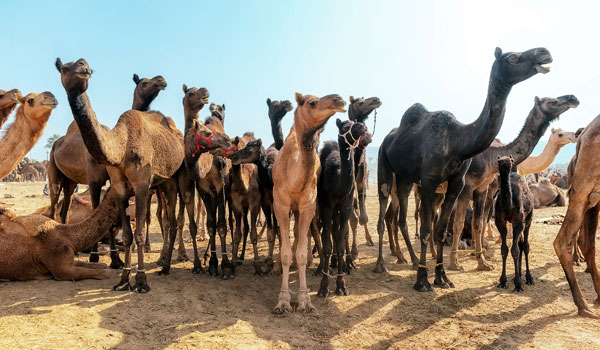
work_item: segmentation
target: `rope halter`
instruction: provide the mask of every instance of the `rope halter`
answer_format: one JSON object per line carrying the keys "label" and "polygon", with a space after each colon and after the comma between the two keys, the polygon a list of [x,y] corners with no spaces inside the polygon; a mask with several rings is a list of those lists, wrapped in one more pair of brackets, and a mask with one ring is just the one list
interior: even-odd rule
{"label": "rope halter", "polygon": [[227,155],[229,151],[230,153],[231,151],[232,155],[236,152],[238,148],[238,146],[233,146],[233,147],[226,149],[225,149],[224,153],[224,157],[227,158],[229,157]]}
{"label": "rope halter", "polygon": [[[362,135],[357,139],[353,136],[352,132],[352,125],[346,132],[342,134],[338,134],[338,136],[343,138],[345,142],[348,146],[349,151],[351,151],[361,145]],[[350,143],[346,137],[349,134],[353,141],[353,143]],[[351,152],[349,152],[348,158],[349,160],[351,156]]]}
{"label": "rope halter", "polygon": [[[194,131],[194,133],[196,137],[196,149],[194,153],[192,153],[192,156],[196,156],[197,153],[202,149],[212,149],[211,141],[213,138],[215,134],[214,130],[211,135],[208,139],[203,137],[199,135]],[[208,143],[208,147],[203,146],[199,144],[199,140],[201,139],[207,142]]]}

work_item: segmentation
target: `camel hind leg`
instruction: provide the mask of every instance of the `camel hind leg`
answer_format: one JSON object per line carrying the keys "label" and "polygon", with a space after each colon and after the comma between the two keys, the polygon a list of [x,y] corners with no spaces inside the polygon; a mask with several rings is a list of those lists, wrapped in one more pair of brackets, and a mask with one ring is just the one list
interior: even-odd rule
{"label": "camel hind leg", "polygon": [[600,204],[597,205],[588,210],[585,214],[583,223],[581,228],[580,235],[582,235],[582,253],[584,257],[593,282],[594,288],[597,294],[597,298],[595,301],[595,305],[600,305],[600,279],[597,266],[595,260],[595,240],[596,242],[595,234],[598,224],[598,214],[600,210]]}

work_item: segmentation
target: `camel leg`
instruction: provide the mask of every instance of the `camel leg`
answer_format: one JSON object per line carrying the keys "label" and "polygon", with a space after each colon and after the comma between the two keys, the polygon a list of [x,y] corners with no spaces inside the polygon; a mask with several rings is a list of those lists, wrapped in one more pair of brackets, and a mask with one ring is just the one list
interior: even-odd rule
{"label": "camel leg", "polygon": [[598,297],[595,301],[595,305],[600,305],[600,279],[595,261],[595,243],[596,239],[595,235],[598,224],[598,215],[600,208],[597,204],[586,212],[580,233],[582,237],[582,253],[585,259],[587,267],[591,275],[595,291]]}
{"label": "camel leg", "polygon": [[114,291],[129,291],[131,287],[129,282],[129,278],[131,273],[131,248],[133,240],[133,235],[131,227],[129,215],[127,215],[128,202],[127,183],[125,178],[117,179],[120,181],[112,181],[113,179],[111,176],[111,187],[114,188],[116,195],[115,202],[118,208],[121,217],[122,235],[123,243],[125,247],[124,258],[124,266],[119,283],[112,287]]}
{"label": "camel leg", "polygon": [[343,260],[345,241],[347,235],[349,214],[352,209],[350,201],[347,205],[347,207],[340,210],[340,218],[339,225],[333,235],[334,241],[336,248],[339,264],[336,279],[336,294],[340,296],[342,295],[346,296],[349,294],[344,277],[344,273],[350,274],[350,270]]}
{"label": "camel leg", "polygon": [[495,222],[497,227],[500,234],[501,243],[502,267],[502,271],[498,286],[496,287],[500,288],[507,289],[506,264],[509,249],[507,243],[507,230],[506,223],[502,216],[502,214],[498,212],[495,216]]}
{"label": "camel leg", "polygon": [[359,219],[356,213],[356,209],[354,207],[350,216],[350,225],[352,232],[352,240],[351,255],[353,260],[355,261],[358,259],[357,236],[358,227]]}
{"label": "camel leg", "polygon": [[515,273],[514,282],[515,286],[514,291],[517,292],[522,292],[523,290],[521,277],[520,254],[521,256],[520,248],[520,244],[521,236],[523,232],[523,223],[522,218],[518,218],[517,220],[513,220],[513,240],[511,248],[511,254],[513,258],[515,267]]}
{"label": "camel leg", "polygon": [[62,190],[62,184],[66,178],[58,169],[55,163],[54,158],[54,152],[51,152],[49,161],[48,166],[48,174],[49,194],[51,203],[50,206],[50,218],[54,220],[55,216],[56,207],[59,200],[60,193]]}
{"label": "camel leg", "polygon": [[219,235],[221,244],[221,275],[222,279],[228,279],[234,277],[234,271],[235,267],[228,259],[226,242],[227,236],[227,229],[225,211],[225,206],[226,204],[224,192],[226,191],[222,187],[221,190],[217,191],[216,201],[217,215],[217,231]]}
{"label": "camel leg", "polygon": [[292,253],[289,236],[290,230],[290,220],[289,215],[290,207],[281,203],[275,202],[273,208],[280,230],[280,240],[281,244],[280,251],[280,257],[282,268],[282,282],[277,305],[273,308],[272,312],[276,314],[282,314],[287,311],[291,313],[292,309],[290,302],[291,299],[289,289],[289,271],[292,260]]}
{"label": "camel leg", "polygon": [[[599,318],[588,306],[581,292],[577,282],[573,267],[573,256],[572,254],[575,242],[575,238],[584,220],[584,214],[588,203],[587,198],[577,198],[580,196],[571,196],[569,205],[565,215],[565,219],[553,244],[557,255],[560,261],[564,271],[572,293],[573,299],[578,309],[579,315],[587,317]],[[585,234],[582,230],[579,234]]]}
{"label": "camel leg", "polygon": [[[435,225],[434,232],[436,238],[437,248],[437,257],[436,261],[434,285],[444,288],[453,288],[454,284],[450,281],[445,272],[443,264],[443,259],[444,237],[445,239],[449,219],[457,198],[463,189],[465,184],[464,175],[466,173],[467,167],[465,166],[463,172],[456,175],[448,180],[448,185],[439,216],[439,218]],[[433,188],[434,193],[437,186]]]}
{"label": "camel leg", "polygon": [[[315,242],[314,250],[316,249],[317,252],[320,259],[323,255],[323,251],[321,239],[318,224],[317,218],[313,218],[311,225],[310,230],[312,237]],[[313,251],[309,251],[309,256],[311,256]],[[311,260],[311,265],[312,263],[312,258]]]}
{"label": "camel leg", "polygon": [[[238,265],[238,260],[239,248],[240,242],[242,238],[242,234],[241,227],[242,223],[241,216],[242,216],[241,212],[237,211],[234,211],[235,219],[235,225],[232,246],[232,260],[234,264]],[[239,266],[243,263],[239,262]]]}
{"label": "camel leg", "polygon": [[427,278],[428,273],[426,263],[427,265],[427,245],[429,237],[432,233],[431,231],[433,216],[433,198],[437,184],[434,183],[430,184],[422,182],[421,191],[420,214],[421,221],[420,232],[420,237],[421,249],[417,276],[417,280],[414,287],[417,291],[424,292],[433,290]]}
{"label": "camel leg", "polygon": [[[532,220],[533,214],[533,210],[525,219],[525,224],[523,232],[523,239],[520,243],[522,244],[520,248],[522,257],[523,253],[525,255],[526,269],[526,285],[533,285],[534,281],[530,271],[529,262],[529,232]],[[520,260],[519,264],[522,268],[522,264]]]}
{"label": "camel leg", "polygon": [[106,265],[103,267],[85,267],[73,261],[70,264],[66,261],[60,261],[60,263],[55,262],[51,265],[47,265],[55,280],[64,281],[75,281],[87,279],[106,279],[110,277],[110,272],[106,270]]}
{"label": "camel leg", "polygon": [[269,203],[261,198],[261,207],[264,213],[267,232],[268,250],[268,255],[265,261],[266,268],[264,272],[265,274],[269,274],[272,270],[274,265],[273,258],[275,239],[275,234],[272,220],[271,207]]}
{"label": "camel leg", "polygon": [[145,253],[149,253],[151,252],[150,241],[150,228],[152,216],[151,213],[151,208],[152,198],[154,194],[157,191],[151,190],[150,195],[149,193],[148,199],[146,217],[146,239],[144,243],[144,247]]}
{"label": "camel leg", "polygon": [[[472,232],[474,244],[473,245],[478,263],[477,271],[488,271],[493,270],[494,266],[487,262],[485,258],[483,244],[483,221],[485,212],[484,209],[487,196],[487,187],[473,191],[473,203],[472,226]],[[523,229],[523,224],[521,221],[521,230]],[[513,236],[516,234],[513,230]],[[513,247],[515,246],[515,242],[513,242]],[[517,250],[518,248],[518,240],[517,243]],[[522,231],[518,233],[521,235]]]}
{"label": "camel leg", "polygon": [[452,245],[449,264],[448,265],[448,270],[463,271],[464,269],[458,262],[458,246],[461,234],[464,228],[466,212],[467,212],[467,206],[473,195],[473,190],[471,186],[465,185],[456,202],[454,218]]}
{"label": "camel leg", "polygon": [[[145,293],[151,290],[147,282],[144,258],[144,246],[146,238],[145,223],[149,192],[150,190],[148,186],[150,182],[150,176],[138,176],[136,183],[131,183],[135,190],[136,210],[136,226],[134,236],[135,242],[137,246],[138,262],[138,267],[135,279],[135,284],[133,288],[134,292]],[[170,266],[170,259],[167,259],[166,266]],[[171,226],[175,224],[174,222],[170,222]],[[174,226],[170,229],[173,230]],[[167,204],[173,204],[168,202]]]}
{"label": "camel leg", "polygon": [[[399,209],[398,216],[398,225],[395,227],[399,227],[414,267],[416,268],[418,264],[418,259],[413,249],[408,230],[407,220],[408,200],[412,186],[412,183],[403,183],[397,180],[396,185]],[[397,232],[395,236],[396,242],[398,262],[403,263],[407,262],[402,253],[398,241]]]}
{"label": "camel leg", "polygon": [[108,266],[106,264],[102,263],[93,263],[76,260],[73,260],[73,265],[77,267],[83,267],[91,269],[106,269]]}
{"label": "camel leg", "polygon": [[255,274],[258,275],[263,275],[264,271],[261,264],[258,249],[258,234],[257,227],[258,217],[260,213],[260,206],[255,202],[251,204],[250,213],[250,236],[251,242],[253,246],[254,262]]}
{"label": "camel leg", "polygon": [[177,223],[177,231],[178,251],[178,255],[175,261],[188,261],[190,260],[187,254],[183,237],[183,230],[185,222],[185,205],[182,196],[181,192],[179,192],[177,197],[179,200],[179,208],[176,221]]}
{"label": "camel leg", "polygon": [[158,220],[160,224],[161,228],[161,232],[163,241],[162,247],[159,258],[156,263],[159,266],[164,266],[167,258],[169,246],[169,240],[170,224],[168,220],[166,198],[166,193],[159,189],[156,194],[160,197],[159,198],[160,207],[161,209],[159,213],[157,209],[157,215],[160,219]]}
{"label": "camel leg", "polygon": [[320,264],[317,270],[322,272],[322,277],[317,295],[320,297],[327,297],[329,294],[328,286],[329,282],[329,264],[332,253],[333,246],[332,248],[331,232],[333,224],[333,208],[320,202],[319,207],[322,226],[321,239],[323,246],[323,255],[320,260]]}
{"label": "camel leg", "polygon": [[358,193],[359,209],[360,213],[359,220],[360,225],[364,227],[365,233],[366,246],[374,246],[373,241],[367,227],[368,221],[368,216],[366,208],[366,192],[364,188],[361,188],[357,191]]}
{"label": "camel leg", "polygon": [[162,192],[164,213],[166,211],[165,237],[167,238],[166,243],[167,247],[165,250],[166,253],[163,265],[161,271],[157,274],[162,275],[168,275],[170,271],[171,262],[174,245],[177,237],[177,221],[175,212],[177,203],[178,191],[178,185],[176,179],[171,179],[159,185],[161,194]]}
{"label": "camel leg", "polygon": [[380,155],[378,161],[378,187],[379,209],[379,214],[377,228],[379,241],[377,262],[373,271],[377,273],[385,272],[386,270],[383,257],[383,238],[385,221],[384,219],[387,208],[388,199],[391,193],[393,178],[393,173],[386,159]]}
{"label": "camel leg", "polygon": [[238,262],[243,262],[245,259],[245,255],[247,240],[249,233],[250,229],[248,219],[248,208],[244,208],[243,211],[242,217],[243,225],[243,235],[242,248],[240,256]]}
{"label": "camel leg", "polygon": [[209,235],[209,241],[208,245],[210,248],[210,255],[208,272],[209,276],[218,276],[218,260],[216,252],[216,202],[212,196],[211,193],[205,192],[200,189],[198,189],[203,201],[207,213],[206,220],[206,228]]}
{"label": "camel leg", "polygon": [[[196,213],[195,202],[195,195],[196,191],[193,179],[192,181],[185,173],[180,175],[179,180],[179,190],[182,195],[182,200],[185,205],[188,216],[190,234],[193,247],[194,257],[194,265],[192,269],[192,273],[203,273],[205,272],[203,268],[199,257],[197,243],[198,223],[194,218]],[[201,198],[198,196],[200,202]]]}
{"label": "camel leg", "polygon": [[385,216],[385,224],[388,234],[388,238],[391,255],[396,256],[396,242],[393,236],[397,235],[397,232],[394,232],[397,225],[397,220],[398,212],[396,206],[396,202],[393,195],[391,202],[386,211]]}
{"label": "camel leg", "polygon": [[[310,224],[315,214],[316,206],[313,204],[306,208],[300,208],[297,218],[296,223],[298,233],[296,237],[297,244],[296,251],[296,260],[298,267],[299,286],[297,311],[304,313],[315,311],[315,307],[311,303],[310,297],[308,291],[306,277],[307,251],[307,245],[309,237],[309,230]],[[342,259],[338,264],[345,264]],[[343,253],[343,245],[342,247],[342,255]]]}
{"label": "camel leg", "polygon": [[198,240],[203,242],[206,238],[206,215],[207,217],[206,209],[203,203],[201,196],[199,194],[198,199],[198,209],[196,222],[198,223],[199,227],[199,231],[200,235],[198,236]]}
{"label": "camel leg", "polygon": [[420,201],[420,196],[418,192],[418,187],[415,185],[412,186],[413,191],[415,206],[414,216],[415,220],[415,236],[418,240],[419,236],[419,221]]}

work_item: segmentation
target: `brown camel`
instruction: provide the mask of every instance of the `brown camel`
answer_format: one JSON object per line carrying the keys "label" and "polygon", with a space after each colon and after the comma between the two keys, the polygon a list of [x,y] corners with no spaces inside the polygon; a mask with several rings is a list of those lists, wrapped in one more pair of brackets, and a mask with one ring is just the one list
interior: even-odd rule
{"label": "brown camel", "polygon": [[8,91],[0,89],[0,129],[8,119],[8,117],[20,102],[23,98],[19,90],[13,89]]}
{"label": "brown camel", "polygon": [[[61,222],[66,223],[68,213],[72,196],[77,184],[89,184],[93,208],[98,207],[100,200],[100,193],[101,189],[110,177],[104,165],[98,163],[87,150],[76,122],[72,122],[68,129],[66,135],[58,139],[54,144],[50,153],[50,159],[48,169],[48,177],[50,193],[51,207],[50,217],[54,218],[54,212],[62,190],[65,200],[60,213]],[[158,76],[151,79],[141,79],[134,73],[133,80],[136,85],[133,100],[132,109],[137,110],[147,111],[152,101],[157,97],[158,93],[166,88],[166,82],[162,76]],[[113,243],[111,243],[111,268],[121,268],[123,264]],[[98,262],[99,258],[96,245],[90,253],[90,262]],[[62,79],[68,72],[61,72]],[[106,131],[110,130],[105,126],[100,125]],[[84,69],[83,61],[79,68]]]}
{"label": "brown camel", "polygon": [[[125,264],[120,282],[113,288],[117,290],[133,290],[139,292],[146,292],[150,290],[146,278],[143,248],[146,234],[145,225],[148,201],[151,187],[158,186],[166,200],[171,240],[174,241],[176,234],[175,206],[177,195],[177,181],[174,176],[182,164],[184,156],[183,134],[178,130],[172,120],[158,112],[147,112],[132,110],[127,111],[121,115],[115,127],[111,131],[101,127],[90,104],[86,91],[92,72],[84,58],[64,65],[57,59],[56,65],[61,74],[62,82],[68,97],[73,114],[89,153],[98,163],[106,166],[111,180],[111,187],[115,192],[115,199],[120,215],[123,231],[123,240],[125,247]],[[127,211],[129,194],[127,188],[132,188],[136,199],[136,224],[135,237],[132,232]],[[137,245],[138,267],[134,286],[130,286],[129,280],[131,269],[131,247],[134,238]]]}
{"label": "brown camel", "polygon": [[565,194],[562,189],[555,185],[551,183],[549,179],[543,178],[537,183],[533,183],[528,186],[534,198],[534,208],[537,209],[542,206],[554,206],[562,207],[566,205],[566,198]]}
{"label": "brown camel", "polygon": [[274,314],[292,310],[290,302],[289,275],[289,270],[292,260],[292,253],[289,236],[290,230],[290,210],[295,214],[296,262],[298,266],[299,284],[298,303],[297,310],[303,312],[310,312],[316,310],[310,301],[306,280],[307,247],[309,231],[309,227],[316,211],[316,191],[317,181],[320,170],[320,161],[316,151],[318,146],[320,133],[328,119],[338,112],[344,112],[345,101],[338,95],[328,95],[320,98],[310,95],[296,94],[297,107],[294,114],[294,124],[279,153],[273,166],[272,173],[273,180],[274,210],[280,228],[281,238],[282,284],[277,304],[273,310]]}
{"label": "brown camel", "polygon": [[[258,246],[258,235],[256,225],[257,220],[261,207],[261,193],[260,189],[258,169],[256,165],[251,163],[241,163],[232,161],[231,175],[231,189],[229,205],[231,206],[235,217],[235,230],[232,251],[233,262],[239,264],[243,263],[247,237],[249,232],[253,248],[255,274],[260,275],[266,273],[259,260]],[[233,144],[239,148],[236,154],[250,142],[255,140],[253,133],[245,133],[242,139],[235,138]],[[238,259],[238,252],[240,241],[242,238],[242,220],[244,225],[242,252]],[[250,213],[250,222],[248,222],[248,213]]]}
{"label": "brown camel", "polygon": [[16,112],[14,124],[10,125],[4,136],[0,141],[0,149],[5,150],[7,153],[0,160],[0,178],[4,178],[8,174],[22,161],[25,156],[37,142],[41,136],[51,114],[53,109],[57,106],[57,101],[52,93],[48,92],[38,94],[36,93],[31,93],[25,96],[22,101]]}
{"label": "brown camel", "polygon": [[520,175],[524,175],[538,173],[549,167],[559,152],[561,148],[570,143],[575,143],[577,140],[574,132],[566,132],[559,128],[557,129],[551,128],[552,133],[542,152],[537,156],[530,156],[517,166],[517,170]]}
{"label": "brown camel", "polygon": [[45,181],[47,177],[47,169],[45,165],[43,163],[39,162],[32,163],[32,165],[38,172],[40,177],[40,180]]}
{"label": "brown camel", "polygon": [[564,221],[554,242],[554,247],[562,266],[569,284],[579,315],[588,317],[599,318],[588,306],[579,288],[573,268],[573,252],[576,245],[576,237],[579,232],[580,246],[588,268],[591,274],[594,287],[597,296],[595,304],[600,305],[600,278],[595,260],[595,236],[598,223],[598,216],[600,209],[600,169],[597,165],[599,160],[598,151],[600,144],[600,116],[598,116],[586,127],[578,138],[576,152],[569,167],[569,178],[570,188],[568,193],[569,201]]}
{"label": "brown camel", "polygon": [[69,281],[87,279],[105,279],[111,277],[104,263],[88,263],[74,260],[74,253],[89,248],[101,238],[104,233],[116,222],[118,212],[114,202],[116,191],[110,191],[106,199],[94,213],[85,220],[76,224],[61,224],[43,215],[35,214],[19,217],[4,208],[0,208],[0,279],[19,280],[36,280],[53,278],[57,280]]}
{"label": "brown camel", "polygon": [[41,177],[41,175],[37,169],[31,163],[29,164],[28,164],[19,171],[19,172],[22,176],[23,177],[24,181],[39,181]]}

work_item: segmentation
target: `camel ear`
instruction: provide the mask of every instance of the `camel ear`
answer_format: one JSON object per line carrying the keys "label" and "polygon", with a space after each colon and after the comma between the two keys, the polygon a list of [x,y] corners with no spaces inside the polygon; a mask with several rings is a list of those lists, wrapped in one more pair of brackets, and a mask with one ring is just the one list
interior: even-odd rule
{"label": "camel ear", "polygon": [[534,99],[535,104],[538,105],[540,104],[540,98],[537,96],[535,96]]}
{"label": "camel ear", "polygon": [[55,64],[56,67],[59,72],[62,72],[62,69],[63,65],[61,60],[59,59],[61,58],[57,58]]}
{"label": "camel ear", "polygon": [[351,97],[349,99],[351,104],[354,103],[355,99],[353,96],[349,96]]}
{"label": "camel ear", "polygon": [[270,107],[272,102],[270,98],[269,97],[266,101],[267,105]]}
{"label": "camel ear", "polygon": [[138,75],[136,74],[133,75],[133,80],[136,85],[140,83],[139,82],[140,80]]}
{"label": "camel ear", "polygon": [[302,106],[304,103],[304,99],[303,95],[297,92],[295,94],[296,101],[298,104],[298,106]]}
{"label": "camel ear", "polygon": [[342,124],[342,121],[338,118],[336,118],[336,124],[338,128],[340,128]]}
{"label": "camel ear", "polygon": [[495,50],[495,54],[494,54],[496,59],[498,59],[502,54],[502,50],[498,47],[497,46]]}
{"label": "camel ear", "polygon": [[223,110],[225,110],[225,104],[222,105]]}
{"label": "camel ear", "polygon": [[19,92],[16,97],[18,102],[21,104],[23,104],[25,101],[24,95],[23,97]]}
{"label": "camel ear", "polygon": [[237,135],[231,142],[233,145],[238,146],[239,142],[239,138]]}
{"label": "camel ear", "polygon": [[555,133],[556,129],[555,131],[555,128],[551,128],[551,132],[554,133]]}
{"label": "camel ear", "polygon": [[262,147],[262,140],[263,139],[259,138],[256,140],[260,148],[261,145]]}
{"label": "camel ear", "polygon": [[185,95],[185,92],[186,94],[188,90],[189,90],[186,84],[183,84],[182,88]]}

